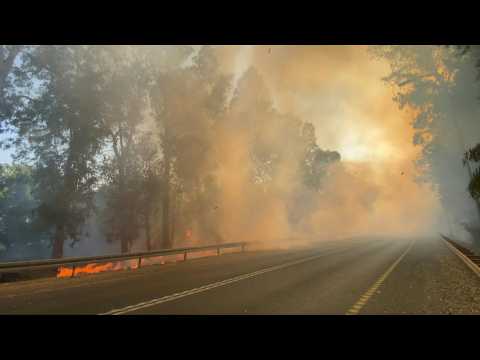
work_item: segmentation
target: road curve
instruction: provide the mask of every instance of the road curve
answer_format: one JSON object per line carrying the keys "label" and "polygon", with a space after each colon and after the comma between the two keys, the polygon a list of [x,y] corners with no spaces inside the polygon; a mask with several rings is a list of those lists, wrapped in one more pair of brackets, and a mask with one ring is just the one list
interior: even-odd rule
{"label": "road curve", "polygon": [[0,314],[108,314],[113,315],[170,314],[417,314],[480,313],[480,278],[476,275],[437,238],[427,239],[402,239],[373,238],[332,241],[300,249],[257,251],[221,255],[172,264],[146,267],[135,271],[125,271],[61,280],[53,279],[0,285]]}

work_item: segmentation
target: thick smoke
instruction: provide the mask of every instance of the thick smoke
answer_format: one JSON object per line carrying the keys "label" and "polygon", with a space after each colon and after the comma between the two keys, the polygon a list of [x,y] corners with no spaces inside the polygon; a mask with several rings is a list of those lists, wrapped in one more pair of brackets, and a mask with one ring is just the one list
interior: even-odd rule
{"label": "thick smoke", "polygon": [[[321,191],[303,196],[297,193],[299,211],[303,206],[310,209],[300,221],[300,226],[292,228],[285,215],[285,204],[278,195],[268,202],[267,221],[261,230],[272,231],[273,236],[309,236],[318,239],[328,239],[359,235],[377,234],[402,235],[421,235],[435,231],[440,209],[436,195],[429,186],[418,184],[415,180],[418,173],[413,162],[418,158],[420,149],[413,145],[412,113],[400,109],[393,99],[393,91],[380,80],[388,74],[389,68],[387,62],[372,60],[364,46],[272,46],[232,47],[218,48],[224,71],[243,71],[250,66],[255,67],[263,78],[273,98],[278,111],[296,116],[315,125],[318,143],[321,148],[338,150],[342,156],[342,163],[335,165]],[[294,186],[287,186],[282,194],[293,191]]]}
{"label": "thick smoke", "polygon": [[[400,109],[394,99],[395,91],[381,80],[391,72],[387,61],[372,58],[365,46],[221,46],[214,49],[220,72],[231,79],[227,102],[228,110],[221,114],[220,126],[207,135],[202,129],[210,120],[209,115],[195,107],[203,101],[195,92],[195,87],[173,82],[172,90],[182,96],[172,100],[172,111],[182,122],[181,126],[194,136],[201,133],[205,146],[205,156],[198,160],[199,152],[187,153],[184,164],[192,164],[204,178],[211,177],[214,196],[210,197],[207,206],[200,206],[189,213],[192,220],[188,238],[177,236],[176,245],[196,245],[221,241],[260,241],[277,246],[289,246],[313,241],[341,239],[353,236],[381,235],[396,236],[419,236],[449,231],[438,193],[431,184],[417,182],[422,171],[414,165],[421,155],[421,148],[413,144],[415,129],[411,126],[416,113],[408,108]],[[342,160],[327,167],[320,191],[315,191],[304,186],[298,166],[301,155],[283,123],[314,123],[318,147],[325,150],[339,151]],[[468,179],[461,164],[462,149],[454,146],[455,140],[445,124],[445,145],[450,156],[445,162],[447,170],[438,176],[464,196],[456,204],[455,214],[471,213],[471,203],[465,190]],[[282,155],[273,178],[266,187],[259,181],[252,185],[252,175],[256,165],[252,155],[256,141]],[[478,125],[474,125],[471,109],[458,116],[470,134],[478,133]],[[474,96],[469,92],[456,98],[468,99],[465,108],[474,109]],[[147,126],[152,134],[159,134],[158,127],[153,123]],[[143,240],[139,239],[133,249],[142,249]],[[466,142],[472,145],[477,139],[472,135]],[[179,212],[178,225],[186,221]],[[473,75],[471,80],[463,79],[473,89]],[[192,189],[199,189],[200,185],[192,183]],[[157,222],[156,236],[161,232]],[[187,201],[195,203],[194,195]]]}

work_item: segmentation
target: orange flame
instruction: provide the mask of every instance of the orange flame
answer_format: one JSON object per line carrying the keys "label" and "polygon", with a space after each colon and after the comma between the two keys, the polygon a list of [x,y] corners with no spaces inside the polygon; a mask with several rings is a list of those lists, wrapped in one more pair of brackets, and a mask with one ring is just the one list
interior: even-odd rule
{"label": "orange flame", "polygon": [[[59,267],[57,271],[57,278],[62,278],[78,276],[85,274],[94,274],[111,271],[116,271],[129,269],[134,270],[138,269],[139,265],[138,259],[132,259],[123,261],[104,263],[103,264],[95,263],[88,264],[80,267],[64,266]],[[184,254],[176,254],[174,255],[167,255],[148,258],[142,258],[140,267],[152,265],[163,265],[167,263],[174,263],[184,261]],[[199,252],[188,253],[188,259],[193,259],[218,255],[217,254],[217,250],[207,250]]]}
{"label": "orange flame", "polygon": [[134,269],[138,268],[138,260],[125,260],[127,261],[113,262],[102,264],[94,263],[90,264],[80,267],[59,267],[57,273],[57,278],[69,277],[76,276],[84,274],[94,274],[109,271],[115,271],[127,269]]}

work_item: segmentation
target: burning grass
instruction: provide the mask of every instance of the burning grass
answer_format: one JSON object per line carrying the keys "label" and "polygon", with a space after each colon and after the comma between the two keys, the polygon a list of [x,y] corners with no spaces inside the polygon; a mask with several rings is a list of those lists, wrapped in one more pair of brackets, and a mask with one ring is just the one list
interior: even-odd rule
{"label": "burning grass", "polygon": [[[172,255],[160,256],[141,259],[141,263],[136,259],[112,262],[104,263],[93,263],[82,266],[62,266],[57,269],[57,278],[67,278],[85,275],[124,270],[137,270],[139,267],[155,265],[163,265],[169,263],[176,263],[184,260],[184,254],[176,254]],[[187,259],[196,259],[206,257],[214,256],[218,255],[216,248],[215,250],[210,250],[188,253]],[[238,252],[238,250],[228,249],[222,249],[221,253],[229,253]]]}

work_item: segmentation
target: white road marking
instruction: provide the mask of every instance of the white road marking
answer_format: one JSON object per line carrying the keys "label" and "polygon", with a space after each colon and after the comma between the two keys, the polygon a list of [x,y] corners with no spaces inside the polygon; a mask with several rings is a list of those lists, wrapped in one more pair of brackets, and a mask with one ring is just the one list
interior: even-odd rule
{"label": "white road marking", "polygon": [[303,263],[340,252],[347,249],[341,249],[340,251],[324,253],[287,263],[271,267],[225,280],[181,292],[133,305],[124,307],[119,309],[115,309],[105,313],[99,314],[100,315],[121,315],[149,307],[172,301],[192,295],[204,292],[216,288],[224,286],[267,273],[282,269]]}

